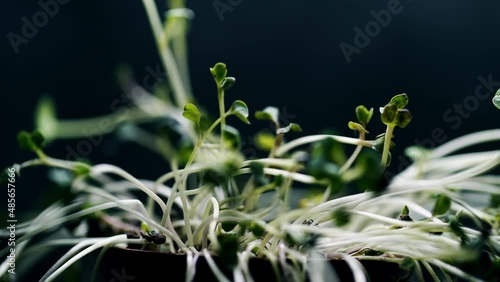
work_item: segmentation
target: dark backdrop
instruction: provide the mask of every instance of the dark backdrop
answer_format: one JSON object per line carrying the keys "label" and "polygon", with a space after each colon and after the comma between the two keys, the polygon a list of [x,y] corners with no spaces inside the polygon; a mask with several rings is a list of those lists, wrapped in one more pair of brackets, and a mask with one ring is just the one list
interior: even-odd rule
{"label": "dark backdrop", "polygon": [[[217,113],[215,88],[208,70],[217,61],[227,62],[231,75],[237,77],[237,86],[226,95],[228,100],[241,99],[247,102],[252,111],[273,105],[288,113],[291,121],[301,124],[306,135],[329,128],[354,137],[345,124],[354,118],[354,108],[359,104],[377,108],[382,106],[395,94],[406,92],[410,97],[409,108],[415,118],[406,130],[396,130],[398,149],[426,139],[425,145],[436,145],[465,133],[497,126],[498,112],[491,104],[494,89],[500,88],[500,38],[498,34],[500,1],[444,1],[402,0],[399,4],[395,1],[320,1],[206,0],[187,2],[196,14],[189,37],[190,68],[196,98],[212,112]],[[41,7],[36,1],[5,0],[2,4],[2,85],[1,89],[2,105],[1,115],[2,125],[0,166],[5,166],[31,158],[31,154],[19,151],[15,139],[17,131],[33,129],[33,110],[41,94],[48,93],[56,100],[59,118],[82,118],[110,112],[110,104],[121,94],[114,80],[114,71],[119,63],[130,63],[138,79],[146,76],[146,66],[156,66],[159,62],[149,25],[141,1],[69,1],[25,44],[19,44],[17,54],[8,37],[9,32],[21,35],[24,17],[31,21]],[[114,155],[107,154],[105,143],[88,157],[94,161],[118,164],[139,177],[154,178],[165,170],[164,164],[148,152],[131,150],[134,146],[119,147]],[[38,183],[25,183],[17,196],[21,210],[27,198],[37,197],[41,190]],[[75,145],[73,140],[53,143],[47,150],[52,156],[64,158],[66,145]],[[267,124],[255,122],[249,127],[233,121],[246,134],[253,134]],[[386,16],[382,26],[373,24],[374,19],[388,9],[392,12],[390,22]],[[377,116],[371,127],[373,136],[383,131]],[[235,5],[221,14],[214,8],[214,4]],[[343,41],[352,53],[347,60],[340,47]],[[365,38],[356,35],[367,27],[372,37]],[[493,80],[493,86],[484,87],[483,80]],[[37,174],[26,172],[34,180]],[[391,169],[397,171],[398,161]]]}

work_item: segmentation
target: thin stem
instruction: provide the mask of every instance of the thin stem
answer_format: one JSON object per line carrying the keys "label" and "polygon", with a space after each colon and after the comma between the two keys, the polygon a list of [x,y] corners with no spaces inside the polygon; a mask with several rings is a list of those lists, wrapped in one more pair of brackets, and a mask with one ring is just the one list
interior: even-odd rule
{"label": "thin stem", "polygon": [[219,109],[221,121],[221,145],[223,145],[223,135],[225,128],[226,125],[225,120],[225,107],[224,94],[224,90],[219,83],[217,83],[217,87],[219,104]]}
{"label": "thin stem", "polygon": [[[182,176],[182,181],[180,181],[180,175],[177,175],[176,180],[176,184],[179,184],[178,191],[179,189],[179,193],[182,203],[183,212],[185,223],[185,229],[188,240],[188,247],[194,246],[193,234],[191,226],[189,214],[190,214],[187,196],[186,197],[185,190],[186,192],[186,187],[185,182],[186,184],[187,177]],[[176,163],[173,163],[174,167],[172,168],[175,170],[179,169],[178,168]]]}
{"label": "thin stem", "polygon": [[93,167],[92,166],[91,175],[97,175],[107,173],[112,173],[122,177],[126,179],[136,185],[136,186],[150,197],[154,199],[161,208],[163,210],[165,210],[165,204],[161,198],[159,198],[157,194],[147,187],[140,181],[121,168],[106,164],[101,164]]}
{"label": "thin stem", "polygon": [[297,167],[293,168],[289,171],[290,173],[284,184],[285,185],[281,187],[283,195],[283,203],[285,203],[281,206],[283,207],[283,212],[286,212],[289,208],[290,189],[294,179],[292,175],[297,169]]}
{"label": "thin stem", "polygon": [[469,134],[455,139],[448,142],[433,150],[432,157],[435,158],[444,156],[457,151],[464,148],[478,144],[500,140],[500,129],[495,129],[491,130],[487,130]]}
{"label": "thin stem", "polygon": [[[340,168],[339,173],[341,175],[345,173],[350,167],[354,162],[358,156],[361,151],[363,147],[363,145],[359,144],[361,145],[358,145],[353,153],[344,165]],[[365,139],[365,134],[364,132],[360,132],[360,135],[359,140],[362,141]]]}
{"label": "thin stem", "polygon": [[[284,136],[283,132],[282,134],[278,134],[276,137],[275,142],[269,154],[268,158],[275,158],[276,154],[276,153],[278,149],[281,145],[283,141]],[[279,128],[279,124],[278,125],[277,123],[276,128]]]}
{"label": "thin stem", "polygon": [[[57,269],[51,269],[42,277],[41,281],[52,281],[58,276],[66,269],[75,262],[79,260],[79,259],[95,250],[96,250],[107,245],[116,244],[122,241],[127,241],[127,237],[123,234],[124,235],[118,235],[100,240],[84,250],[74,255],[70,252],[67,257],[63,256],[56,264]],[[63,261],[69,257],[72,257],[67,261],[58,267],[57,266],[59,264]],[[79,246],[77,246],[76,250],[79,250]]]}
{"label": "thin stem", "polygon": [[193,162],[195,158],[202,146],[204,142],[215,128],[218,124],[222,122],[222,118],[226,118],[227,113],[225,113],[215,121],[197,142],[191,154],[185,167],[186,170]]}
{"label": "thin stem", "polygon": [[[313,184],[322,183],[313,177],[309,175],[293,172],[285,170],[270,168],[264,168],[264,173],[268,175],[272,175],[276,176],[281,175],[287,178],[291,178],[296,181],[303,182],[301,183]],[[236,174],[237,175],[252,173],[251,169],[249,168],[242,168],[237,171]]]}
{"label": "thin stem", "polygon": [[182,18],[182,29],[181,34],[178,34],[172,41],[172,45],[175,57],[177,60],[181,77],[183,77],[184,82],[187,93],[191,93],[191,83],[189,73],[189,68],[187,50],[187,40],[186,35],[187,27],[189,18]]}
{"label": "thin stem", "polygon": [[[172,223],[170,215],[174,201],[177,196],[178,182],[176,182],[173,186],[170,195],[167,200],[166,206],[163,212],[162,218],[160,224],[161,226],[165,226],[170,229],[173,233],[177,235],[173,226]],[[171,164],[172,171],[170,174],[177,179],[178,179],[178,175],[179,173],[177,165],[176,164],[175,166],[173,161]],[[155,187],[159,186],[162,182],[157,180],[155,183]]]}
{"label": "thin stem", "polygon": [[346,144],[355,145],[361,145],[365,147],[372,147],[374,141],[359,140],[361,139],[334,135],[312,135],[296,139],[279,147],[276,152],[276,156],[281,156],[287,152],[295,148],[300,146],[330,138],[338,142]]}
{"label": "thin stem", "polygon": [[230,282],[219,268],[212,258],[210,254],[207,249],[204,249],[203,252],[204,256],[206,261],[213,273],[216,277],[218,281],[225,282]]}
{"label": "thin stem", "polygon": [[[56,129],[50,140],[58,139],[87,138],[86,131],[90,129],[99,128],[101,134],[107,134],[113,132],[119,124],[125,121],[142,122],[154,119],[158,117],[164,117],[166,112],[173,110],[172,108],[164,105],[155,105],[161,109],[157,111],[145,112],[141,109],[136,107],[127,108],[110,114],[92,118],[80,119],[57,120]],[[104,120],[110,126],[104,127],[101,125]]]}
{"label": "thin stem", "polygon": [[388,125],[386,131],[382,156],[380,165],[383,171],[387,166],[387,164],[389,153],[392,137],[394,128],[394,126],[392,126]]}
{"label": "thin stem", "polygon": [[183,107],[190,100],[190,96],[186,90],[173,54],[170,49],[166,35],[163,31],[162,21],[160,17],[154,0],[142,0],[153,31],[159,51],[162,62],[168,74],[167,78],[171,86],[172,86],[176,103],[179,107]]}

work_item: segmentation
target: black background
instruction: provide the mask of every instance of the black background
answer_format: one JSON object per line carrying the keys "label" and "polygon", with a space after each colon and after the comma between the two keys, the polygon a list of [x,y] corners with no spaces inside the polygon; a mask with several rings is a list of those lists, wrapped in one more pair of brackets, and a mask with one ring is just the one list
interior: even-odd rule
{"label": "black background", "polygon": [[[237,86],[227,94],[227,104],[236,99],[246,100],[251,112],[273,105],[295,116],[289,120],[302,125],[305,134],[313,134],[330,127],[347,136],[355,136],[347,127],[347,121],[355,119],[354,109],[359,103],[377,109],[382,106],[395,94],[406,92],[410,98],[409,108],[414,116],[412,123],[404,130],[395,130],[399,156],[402,148],[432,137],[432,132],[437,128],[445,132],[439,143],[477,130],[497,127],[498,111],[491,104],[492,93],[463,118],[452,112],[455,121],[443,120],[446,111],[473,98],[480,76],[500,81],[499,1],[401,1],[402,12],[392,15],[390,23],[379,32],[359,54],[353,54],[351,63],[347,62],[339,46],[342,41],[354,46],[355,26],[363,29],[373,18],[370,12],[385,9],[390,1],[281,1],[244,0],[231,11],[226,11],[221,20],[211,1],[188,1],[188,5],[196,14],[189,37],[190,66],[194,93],[199,103],[216,115],[217,111],[216,91],[208,68],[220,60],[227,64],[231,76],[237,77]],[[0,166],[5,166],[32,158],[32,154],[18,150],[15,138],[18,130],[32,130],[34,107],[41,94],[48,93],[56,100],[59,118],[84,118],[109,113],[112,102],[121,95],[114,79],[116,67],[121,63],[131,64],[138,80],[147,74],[145,67],[160,63],[142,1],[71,1],[60,8],[27,44],[21,44],[16,55],[7,35],[11,32],[21,35],[22,17],[32,18],[41,9],[37,1],[6,0],[2,2],[2,81],[1,94],[3,107],[1,111],[2,129]],[[106,154],[107,140],[88,157],[95,162],[108,162],[121,166],[140,178],[154,178],[164,172],[167,167],[155,155],[131,145],[120,146],[114,155]],[[25,200],[38,197],[43,190],[35,170],[23,174],[36,181],[26,181],[24,187],[18,189],[19,210],[25,208]],[[76,141],[65,140],[51,144],[46,150],[51,156],[65,158],[65,146],[75,146]],[[254,134],[268,124],[255,121],[250,126],[231,120],[246,135]],[[370,128],[372,137],[384,131],[377,114]],[[393,163],[391,170],[397,171],[399,163]],[[165,9],[165,3],[158,2],[160,8]]]}

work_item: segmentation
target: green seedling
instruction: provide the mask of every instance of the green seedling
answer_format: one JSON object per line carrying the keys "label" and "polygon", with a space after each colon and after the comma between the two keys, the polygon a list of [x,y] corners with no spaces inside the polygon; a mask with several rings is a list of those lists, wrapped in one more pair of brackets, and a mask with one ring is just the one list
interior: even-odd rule
{"label": "green seedling", "polygon": [[394,96],[386,106],[380,108],[382,122],[387,126],[385,134],[384,139],[381,162],[381,168],[384,169],[389,165],[388,158],[389,160],[389,152],[392,141],[394,128],[397,127],[403,128],[407,126],[410,122],[412,118],[410,112],[406,109],[404,109],[408,103],[408,97],[405,93]]}

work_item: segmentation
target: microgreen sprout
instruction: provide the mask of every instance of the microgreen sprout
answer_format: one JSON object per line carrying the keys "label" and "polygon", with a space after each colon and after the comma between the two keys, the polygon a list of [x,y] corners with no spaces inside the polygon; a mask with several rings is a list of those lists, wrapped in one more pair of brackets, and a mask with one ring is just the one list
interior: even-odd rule
{"label": "microgreen sprout", "polygon": [[22,131],[18,133],[17,139],[19,146],[21,149],[35,152],[40,158],[40,159],[44,159],[45,157],[44,152],[43,154],[42,149],[44,145],[45,139],[41,132],[38,130],[34,130],[33,132],[29,133],[25,131]]}
{"label": "microgreen sprout", "polygon": [[[216,63],[210,70],[216,84],[218,97],[219,107],[219,112],[221,120],[221,132],[223,132],[225,127],[225,103],[224,98],[225,90],[227,89],[235,83],[235,79],[230,77],[228,81],[226,77],[228,71],[226,65],[223,63]],[[221,141],[222,144],[222,138]]]}
{"label": "microgreen sprout", "polygon": [[403,128],[407,126],[411,121],[412,117],[409,111],[405,108],[408,103],[408,96],[405,93],[394,96],[386,106],[380,108],[381,118],[382,122],[387,126],[383,141],[383,148],[382,153],[381,164],[382,170],[390,164],[389,160],[390,156],[390,149],[392,142],[394,128],[397,126]]}

